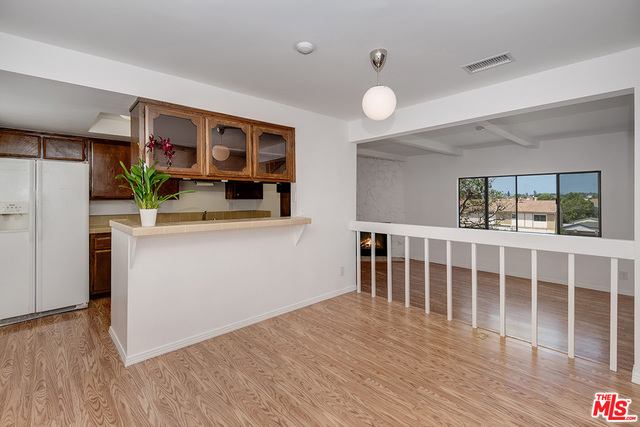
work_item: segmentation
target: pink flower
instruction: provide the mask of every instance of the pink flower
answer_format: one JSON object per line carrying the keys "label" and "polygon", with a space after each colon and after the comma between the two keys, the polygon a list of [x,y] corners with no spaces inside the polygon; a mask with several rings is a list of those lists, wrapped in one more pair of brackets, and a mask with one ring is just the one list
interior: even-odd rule
{"label": "pink flower", "polygon": [[174,145],[170,143],[170,138],[164,139],[158,135],[157,139],[153,135],[149,135],[149,142],[147,143],[147,147],[151,152],[153,148],[160,148],[163,150],[164,154],[167,159],[167,168],[171,168],[171,162],[172,158],[175,153],[175,150],[173,150]]}

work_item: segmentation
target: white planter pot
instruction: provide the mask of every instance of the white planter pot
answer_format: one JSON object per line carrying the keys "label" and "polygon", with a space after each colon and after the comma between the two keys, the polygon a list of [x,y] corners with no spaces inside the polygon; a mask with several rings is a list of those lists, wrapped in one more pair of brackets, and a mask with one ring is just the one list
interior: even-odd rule
{"label": "white planter pot", "polygon": [[140,213],[141,223],[142,226],[155,226],[156,222],[157,213],[158,209],[140,209]]}

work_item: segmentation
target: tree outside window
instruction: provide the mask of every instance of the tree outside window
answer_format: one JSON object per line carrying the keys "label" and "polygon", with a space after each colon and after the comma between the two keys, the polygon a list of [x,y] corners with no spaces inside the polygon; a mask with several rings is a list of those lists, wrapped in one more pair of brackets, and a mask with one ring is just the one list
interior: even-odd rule
{"label": "tree outside window", "polygon": [[[483,229],[487,228],[496,229],[507,217],[500,214],[508,209],[509,200],[512,198],[510,191],[501,191],[495,188],[493,184],[497,178],[468,178],[459,180],[459,226],[463,228],[478,228]],[[487,207],[487,196],[489,201]]]}

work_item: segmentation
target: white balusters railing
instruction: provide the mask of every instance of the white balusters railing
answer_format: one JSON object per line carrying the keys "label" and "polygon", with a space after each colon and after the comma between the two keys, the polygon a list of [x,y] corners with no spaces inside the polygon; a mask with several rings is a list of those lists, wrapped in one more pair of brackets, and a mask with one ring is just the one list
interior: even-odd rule
{"label": "white balusters railing", "polygon": [[386,234],[387,246],[387,300],[392,302],[392,235],[404,236],[405,250],[405,306],[410,307],[410,237],[423,239],[425,266],[425,313],[430,313],[430,290],[431,284],[429,263],[430,255],[429,244],[431,240],[446,241],[446,284],[447,320],[453,320],[452,242],[471,243],[471,296],[472,325],[474,329],[478,327],[477,320],[478,306],[477,245],[497,246],[499,250],[499,290],[500,302],[499,307],[500,337],[507,337],[506,298],[506,269],[505,248],[529,249],[531,253],[531,345],[536,348],[539,342],[538,329],[538,251],[550,251],[568,254],[568,358],[575,358],[575,255],[582,255],[606,257],[611,259],[610,308],[610,370],[617,371],[618,259],[634,259],[634,242],[625,240],[584,238],[553,235],[540,235],[525,233],[510,233],[501,231],[465,229],[398,224],[363,222],[356,221],[351,223],[351,230],[356,231],[358,244],[357,255],[357,292],[361,293],[361,265],[360,240],[362,232],[371,232],[371,296],[376,297],[375,264],[375,233]]}
{"label": "white balusters railing", "polygon": [[471,245],[471,258],[472,280],[472,326],[474,329],[477,328],[477,246],[474,242]]}
{"label": "white balusters railing", "polygon": [[538,296],[537,265],[537,250],[531,250],[531,317],[532,315],[531,324],[531,329],[532,327],[531,336],[532,340],[531,343],[533,347],[538,347],[538,320],[537,316],[538,312],[537,306]]}
{"label": "white balusters railing", "polygon": [[362,262],[361,257],[361,241],[362,232],[357,230],[356,235],[356,241],[357,263],[356,267],[357,283],[357,293],[361,293],[361,284],[362,280],[361,267]]}
{"label": "white balusters railing", "polygon": [[575,255],[571,253],[568,256],[568,356],[573,359],[575,356]]}
{"label": "white balusters railing", "polygon": [[424,276],[425,290],[425,313],[430,315],[430,266],[428,260],[430,259],[429,254],[429,239],[424,238],[424,255],[425,263],[424,270],[425,278]]}
{"label": "white balusters railing", "polygon": [[453,317],[453,298],[452,291],[453,293],[452,274],[452,260],[451,241],[447,240],[446,243],[446,289],[447,311],[447,320],[451,321]]}
{"label": "white balusters railing", "polygon": [[392,302],[392,242],[391,235],[387,233],[386,239],[387,237],[387,294],[388,302]]}
{"label": "white balusters railing", "polygon": [[499,269],[500,273],[499,278],[499,296],[500,300],[499,304],[500,328],[500,336],[505,338],[506,334],[506,280],[505,257],[505,250],[504,246],[500,246],[499,251]]}
{"label": "white balusters railing", "polygon": [[371,231],[371,256],[370,254],[371,262],[371,295],[374,299],[376,295],[376,265],[375,256],[376,246],[375,233]]}
{"label": "white balusters railing", "polygon": [[617,372],[617,337],[618,315],[618,258],[611,258],[611,267],[610,298],[610,369]]}
{"label": "white balusters railing", "polygon": [[410,307],[410,237],[405,235],[405,307]]}

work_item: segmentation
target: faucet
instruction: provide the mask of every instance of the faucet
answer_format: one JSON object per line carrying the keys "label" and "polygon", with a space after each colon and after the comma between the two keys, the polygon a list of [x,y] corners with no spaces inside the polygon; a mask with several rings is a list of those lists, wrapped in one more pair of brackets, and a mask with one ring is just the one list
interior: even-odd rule
{"label": "faucet", "polygon": [[205,221],[206,219],[206,217],[207,211],[205,210],[202,215],[202,221]]}

